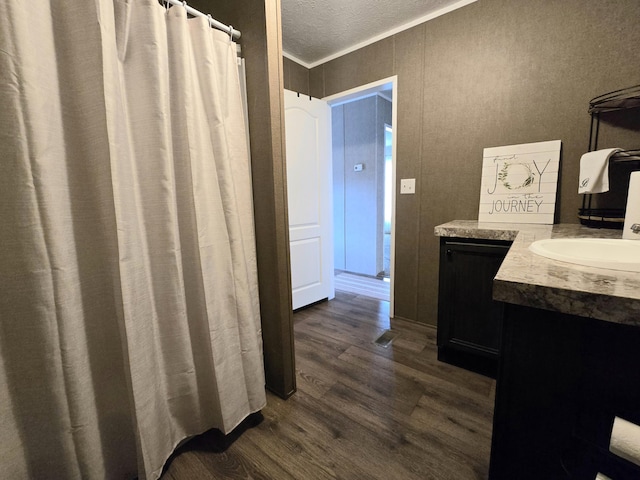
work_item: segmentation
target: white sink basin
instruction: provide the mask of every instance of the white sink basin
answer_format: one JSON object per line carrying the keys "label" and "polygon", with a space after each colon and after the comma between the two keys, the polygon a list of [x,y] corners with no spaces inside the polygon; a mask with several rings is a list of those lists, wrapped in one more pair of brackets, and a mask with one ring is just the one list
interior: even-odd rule
{"label": "white sink basin", "polygon": [[552,259],[586,266],[634,272],[640,272],[640,241],[620,239],[588,238],[565,238],[563,239],[548,239],[536,241],[531,244],[529,249],[536,254]]}

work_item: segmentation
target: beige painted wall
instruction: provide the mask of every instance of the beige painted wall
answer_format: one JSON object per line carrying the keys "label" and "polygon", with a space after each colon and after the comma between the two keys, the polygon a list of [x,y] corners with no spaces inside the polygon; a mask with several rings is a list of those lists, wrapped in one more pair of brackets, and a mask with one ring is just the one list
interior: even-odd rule
{"label": "beige painted wall", "polygon": [[308,69],[285,57],[283,57],[283,79],[285,88],[289,90],[305,94],[309,94],[309,71]]}
{"label": "beige painted wall", "polygon": [[[640,28],[640,5],[637,0],[576,0],[550,1],[481,0],[468,6],[316,67],[309,71],[289,60],[284,60],[285,86],[320,98],[398,74],[397,178],[417,178],[417,195],[397,195],[396,231],[395,310],[397,316],[430,324],[437,322],[438,242],[433,235],[434,226],[453,219],[477,219],[482,151],[486,147],[559,139],[563,142],[561,175],[557,208],[559,223],[575,223],[581,198],[577,193],[579,158],[587,149],[589,129],[588,101],[596,95],[640,83]],[[600,146],[640,147],[640,125],[636,117],[623,125],[605,124]],[[304,92],[307,71],[309,90]]]}

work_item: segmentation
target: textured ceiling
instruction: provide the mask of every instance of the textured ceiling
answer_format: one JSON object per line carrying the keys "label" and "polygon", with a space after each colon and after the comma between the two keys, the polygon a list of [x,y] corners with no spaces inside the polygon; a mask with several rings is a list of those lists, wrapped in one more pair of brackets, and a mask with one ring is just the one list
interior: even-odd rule
{"label": "textured ceiling", "polygon": [[475,0],[281,0],[283,39],[283,49],[285,53],[309,66],[319,62],[374,38],[424,17],[434,16],[470,3]]}

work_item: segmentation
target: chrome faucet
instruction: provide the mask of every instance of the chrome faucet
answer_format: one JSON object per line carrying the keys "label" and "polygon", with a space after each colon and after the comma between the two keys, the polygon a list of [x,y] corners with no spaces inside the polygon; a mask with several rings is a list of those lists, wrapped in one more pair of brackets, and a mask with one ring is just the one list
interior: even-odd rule
{"label": "chrome faucet", "polygon": [[634,223],[630,228],[633,233],[636,234],[640,234],[640,223]]}

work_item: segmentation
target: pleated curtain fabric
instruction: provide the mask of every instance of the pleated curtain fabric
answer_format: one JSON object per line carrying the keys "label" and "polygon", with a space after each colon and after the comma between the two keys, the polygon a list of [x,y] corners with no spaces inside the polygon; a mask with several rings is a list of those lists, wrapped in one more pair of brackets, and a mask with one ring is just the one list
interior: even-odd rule
{"label": "pleated curtain fabric", "polygon": [[249,163],[234,45],[226,34],[209,27],[206,17],[188,18],[183,7],[166,9],[155,0],[110,0],[30,2],[6,0],[0,4],[0,478],[112,479],[158,478],[169,455],[181,440],[215,427],[226,433],[265,405],[265,394]]}

